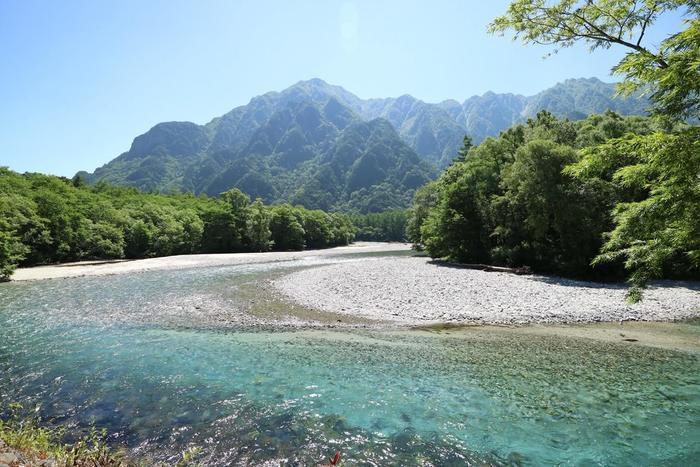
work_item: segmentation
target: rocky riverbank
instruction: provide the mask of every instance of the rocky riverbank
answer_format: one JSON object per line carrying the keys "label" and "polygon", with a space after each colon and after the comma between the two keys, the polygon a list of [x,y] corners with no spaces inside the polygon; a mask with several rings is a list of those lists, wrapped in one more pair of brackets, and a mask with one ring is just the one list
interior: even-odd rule
{"label": "rocky riverbank", "polygon": [[53,467],[59,465],[54,459],[44,457],[43,459],[39,452],[24,452],[8,447],[2,439],[0,439],[0,467],[16,467],[20,466],[43,467]]}
{"label": "rocky riverbank", "polygon": [[135,273],[154,270],[167,270],[247,264],[266,263],[289,261],[318,257],[333,257],[350,254],[375,254],[410,250],[410,244],[401,243],[368,242],[356,242],[347,246],[316,250],[281,252],[243,253],[201,254],[171,256],[134,260],[123,260],[89,261],[23,268],[18,268],[10,278],[14,281],[21,281],[90,276],[98,276]]}
{"label": "rocky riverbank", "polygon": [[625,303],[626,286],[622,284],[597,283],[534,275],[523,276],[506,273],[466,269],[436,263],[427,258],[415,257],[384,257],[317,267],[293,273],[275,281],[274,286],[292,300],[300,305],[329,312],[409,324],[423,324],[435,322],[447,322],[484,324],[569,323],[631,321],[670,321],[700,316],[700,283],[662,281],[652,284],[645,292],[643,301],[636,304]]}

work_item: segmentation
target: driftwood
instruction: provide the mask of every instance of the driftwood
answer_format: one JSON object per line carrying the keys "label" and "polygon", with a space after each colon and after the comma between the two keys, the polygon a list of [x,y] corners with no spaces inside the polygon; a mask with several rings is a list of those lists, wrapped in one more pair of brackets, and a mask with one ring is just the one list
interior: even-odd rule
{"label": "driftwood", "polygon": [[443,266],[456,268],[480,270],[490,272],[502,272],[520,275],[525,275],[532,274],[531,269],[527,266],[517,267],[513,268],[474,263],[458,263],[442,260],[432,260],[431,263]]}

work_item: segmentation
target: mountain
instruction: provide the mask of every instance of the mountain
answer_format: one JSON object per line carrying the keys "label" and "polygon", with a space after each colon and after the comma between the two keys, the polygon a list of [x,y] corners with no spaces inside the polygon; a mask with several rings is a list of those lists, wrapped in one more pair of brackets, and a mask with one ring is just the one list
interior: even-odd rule
{"label": "mountain", "polygon": [[351,210],[369,212],[404,207],[409,203],[414,190],[436,176],[436,170],[407,145],[388,121],[378,118],[366,121],[332,95],[314,93],[315,87],[300,92],[304,84],[279,93],[270,93],[253,99],[249,105],[240,107],[202,126],[187,122],[162,122],[134,140],[129,150],[91,174],[80,173],[93,183],[102,180],[115,184],[132,186],[151,191],[186,191],[215,195],[236,186],[253,198],[260,197],[267,202],[287,201],[311,208]]}
{"label": "mountain", "polygon": [[92,183],[102,180],[152,191],[185,191],[214,195],[236,186],[253,197],[261,197],[267,202],[294,202],[312,208],[356,210],[366,212],[405,206],[416,188],[432,178],[453,159],[466,133],[477,143],[543,110],[574,120],[610,109],[624,115],[644,113],[647,102],[639,98],[614,99],[614,85],[591,78],[567,80],[533,96],[488,93],[470,98],[461,104],[453,99],[432,105],[406,94],[396,98],[362,99],[340,87],[315,79],[300,82],[280,92],[268,92],[203,125],[186,122],[163,122],[135,138],[129,150],[92,173],[78,173]]}

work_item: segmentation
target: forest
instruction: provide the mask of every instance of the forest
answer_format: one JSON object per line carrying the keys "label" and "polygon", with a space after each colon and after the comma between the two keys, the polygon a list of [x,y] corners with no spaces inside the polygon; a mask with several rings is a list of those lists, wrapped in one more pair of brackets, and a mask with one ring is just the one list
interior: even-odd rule
{"label": "forest", "polygon": [[[665,2],[651,6],[644,4],[631,10],[614,2],[590,2],[576,8],[568,1],[549,7],[542,2],[515,0],[504,15],[495,19],[489,29],[494,33],[511,32],[526,44],[545,44],[560,49],[581,42],[592,50],[623,46],[628,52],[612,71],[623,78],[618,85],[619,94],[643,93],[651,98],[650,118],[621,118],[612,112],[576,122],[560,120],[545,112],[473,147],[467,137],[458,158],[437,180],[416,191],[407,227],[409,238],[432,256],[456,261],[531,267],[534,271],[569,276],[617,277],[626,272],[631,285],[627,298],[633,302],[640,299],[643,287],[652,279],[678,277],[700,278],[700,129],[696,126],[700,111],[700,7],[694,2]],[[682,7],[686,8],[685,28],[663,40],[655,50],[642,45],[646,28],[662,13]]]}
{"label": "forest", "polygon": [[279,250],[296,250],[346,245],[353,240],[355,229],[348,216],[338,213],[329,213],[286,204],[267,206],[258,199],[253,201],[238,189],[228,190],[216,198],[186,194],[165,195],[141,192],[133,188],[117,187],[102,183],[91,186],[84,184],[80,177],[72,179],[39,174],[19,174],[0,167],[0,277],[8,279],[17,265],[27,266],[92,259],[142,258],[167,255]]}

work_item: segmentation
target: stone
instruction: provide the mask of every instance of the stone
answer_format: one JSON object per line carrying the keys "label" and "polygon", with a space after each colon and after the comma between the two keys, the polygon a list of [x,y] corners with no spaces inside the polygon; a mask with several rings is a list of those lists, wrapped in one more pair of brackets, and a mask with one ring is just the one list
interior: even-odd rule
{"label": "stone", "polygon": [[8,452],[4,453],[0,453],[0,467],[2,463],[3,464],[12,464],[20,461],[19,460],[19,459],[15,454]]}

